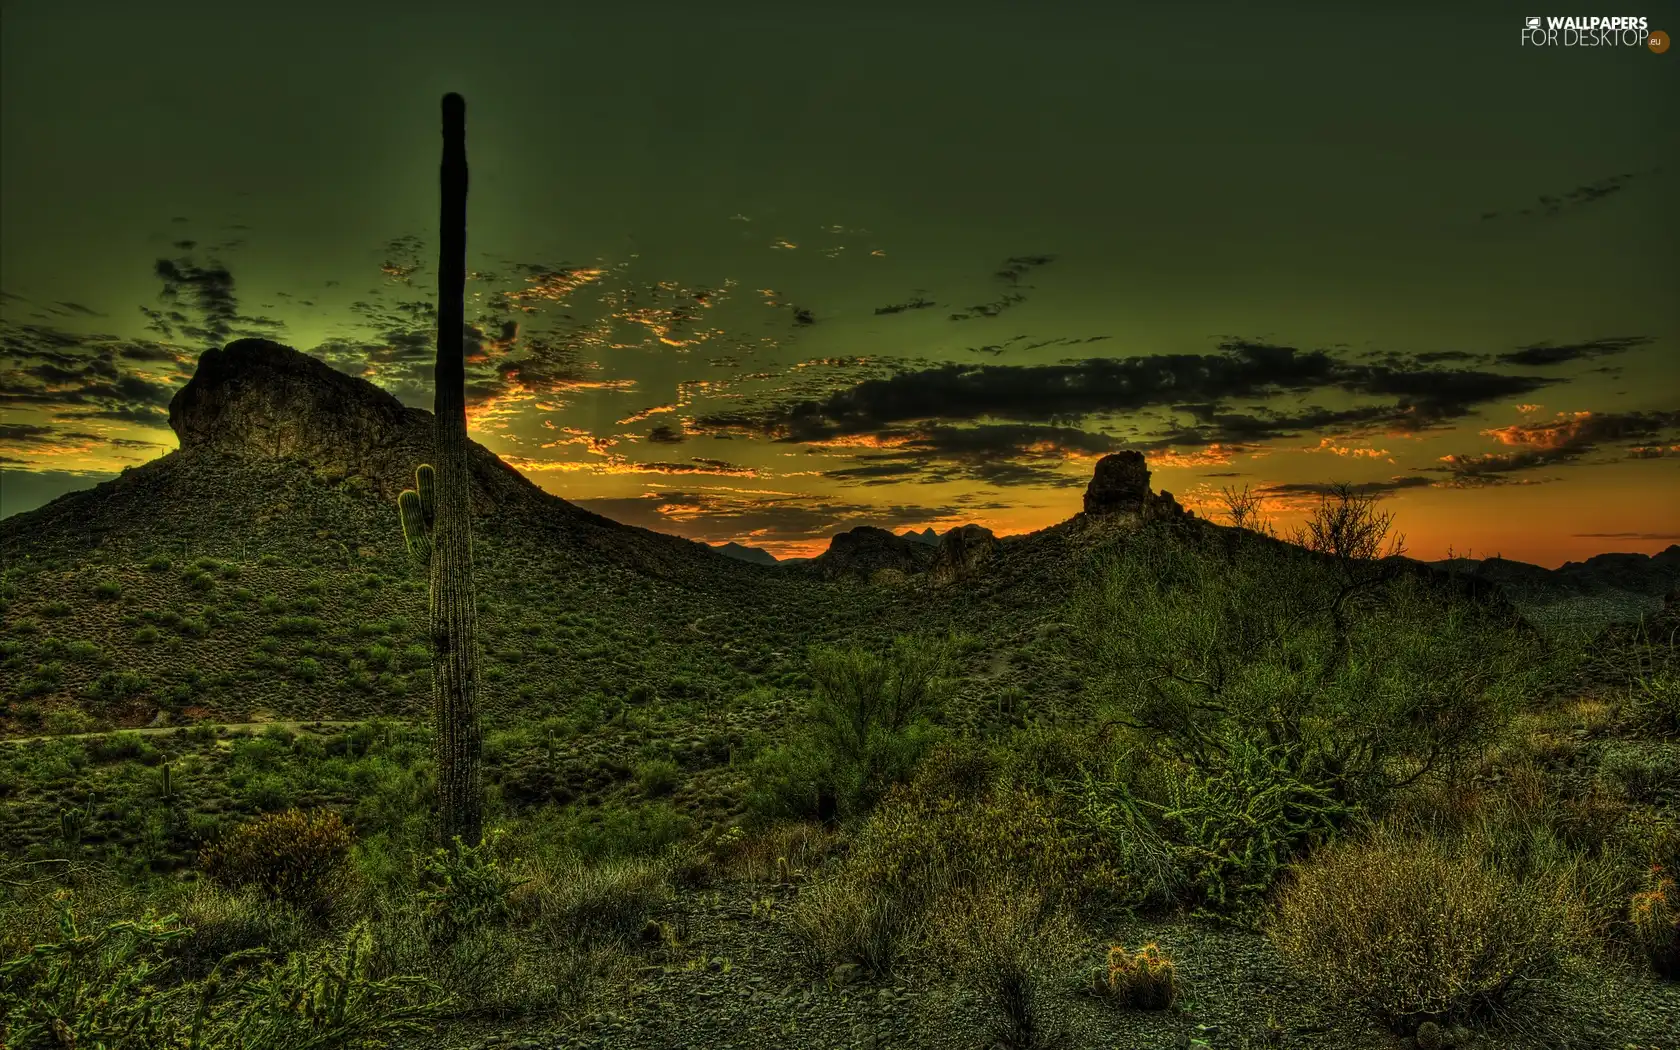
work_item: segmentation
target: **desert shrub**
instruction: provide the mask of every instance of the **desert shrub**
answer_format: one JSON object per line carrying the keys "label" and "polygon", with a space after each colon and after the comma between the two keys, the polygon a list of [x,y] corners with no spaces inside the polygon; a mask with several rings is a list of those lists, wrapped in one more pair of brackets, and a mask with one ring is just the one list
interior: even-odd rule
{"label": "desert shrub", "polygon": [[1348,806],[1333,801],[1325,789],[1301,782],[1280,747],[1263,745],[1228,729],[1204,767],[1177,757],[1129,749],[1103,763],[1088,763],[1062,794],[1074,802],[1073,823],[1111,858],[1120,880],[1120,902],[1135,906],[1192,904],[1232,917],[1252,917],[1255,904],[1270,890],[1290,860],[1327,838],[1352,814]]}
{"label": "desert shrub", "polygon": [[669,794],[676,787],[680,777],[680,769],[675,763],[667,759],[654,759],[641,764],[636,771],[637,782],[644,795],[651,797]]}
{"label": "desert shrub", "polygon": [[130,731],[113,733],[89,739],[84,746],[90,759],[95,762],[135,761],[150,765],[156,764],[162,757],[157,748],[138,733]]}
{"label": "desert shrub", "polygon": [[1600,763],[1600,776],[1632,802],[1654,803],[1671,793],[1680,792],[1680,753],[1653,750],[1647,751],[1626,747],[1606,749]]}
{"label": "desert shrub", "polygon": [[789,918],[814,968],[858,961],[874,972],[886,972],[900,955],[919,946],[930,909],[945,896],[977,892],[986,885],[1006,882],[1036,886],[1051,907],[1074,902],[1089,892],[1111,892],[1115,881],[1111,867],[1059,819],[1053,802],[1042,795],[1017,787],[1000,787],[976,798],[963,799],[929,793],[919,781],[893,789],[865,822],[842,869],[832,879],[800,891]]}
{"label": "desert shrub", "polygon": [[764,753],[754,765],[750,802],[761,815],[828,819],[865,813],[892,785],[906,781],[938,737],[930,719],[939,711],[949,690],[948,673],[952,649],[950,641],[900,637],[887,649],[817,647],[810,655],[811,699],[798,734],[787,746]]}
{"label": "desert shrub", "polygon": [[122,585],[118,580],[107,579],[98,582],[93,589],[94,596],[103,600],[114,600],[120,598],[123,592]]}
{"label": "desert shrub", "polygon": [[1099,769],[1084,768],[1077,783],[1071,784],[1067,796],[1075,805],[1072,824],[1111,854],[1120,878],[1119,903],[1141,907],[1170,905],[1187,896],[1193,884],[1190,859],[1161,823],[1161,814],[1167,811],[1164,802],[1141,797],[1133,785],[1135,767],[1124,754]]}
{"label": "desert shrub", "polygon": [[1179,994],[1175,964],[1161,952],[1156,944],[1150,943],[1134,952],[1117,945],[1109,950],[1105,965],[1092,974],[1091,990],[1100,998],[1119,1006],[1147,1010],[1168,1009]]}
{"label": "desert shrub", "polygon": [[463,931],[500,922],[510,914],[509,896],[522,881],[501,866],[493,841],[468,847],[457,838],[453,848],[438,848],[418,860],[415,897],[421,915],[429,924],[434,940],[447,942],[457,939]]}
{"label": "desert shrub", "polygon": [[306,1050],[317,1047],[387,1046],[395,1036],[426,1032],[447,1003],[435,984],[417,975],[397,975],[374,979],[367,963],[372,950],[371,933],[362,923],[349,930],[340,949],[292,953],[282,962],[266,964],[252,977],[241,982],[215,1028],[228,1050],[262,1047],[277,1050]]}
{"label": "desert shrub", "polygon": [[1050,1015],[1047,991],[1078,953],[1079,933],[1070,915],[1030,885],[1003,881],[943,898],[931,922],[935,945],[962,981],[977,993],[991,1015],[993,1041],[1018,1050],[1056,1045],[1065,1030]]}
{"label": "desert shrub", "polygon": [[138,919],[112,922],[92,933],[82,933],[73,909],[72,896],[66,891],[60,897],[58,937],[0,965],[0,1003],[6,1004],[3,1020],[8,1045],[23,1048],[94,1046],[139,1050],[176,1044],[181,1025],[171,1008],[184,997],[156,991],[155,984],[167,968],[166,949],[184,933],[175,917],[158,918],[149,913]]}
{"label": "desert shrub", "polygon": [[822,813],[824,793],[834,781],[831,760],[799,739],[788,743],[768,748],[753,756],[748,772],[749,784],[746,797],[747,809],[763,818],[811,819]]}
{"label": "desert shrub", "polygon": [[1454,598],[1396,562],[1373,563],[1282,548],[1250,533],[1204,537],[1161,525],[1100,561],[1068,605],[1067,657],[1088,670],[1103,719],[1144,732],[1158,748],[1210,769],[1228,731],[1280,751],[1295,778],[1344,802],[1382,802],[1397,786],[1459,764],[1476,753],[1540,672],[1534,642],[1506,616],[1486,606]]}
{"label": "desert shrub", "polygon": [[1330,798],[1327,790],[1304,783],[1291,769],[1287,749],[1264,746],[1232,732],[1206,768],[1178,761],[1167,766],[1170,807],[1160,817],[1178,843],[1201,902],[1217,911],[1244,909],[1270,890],[1288,861],[1308,847],[1328,838],[1350,811]]}
{"label": "desert shrub", "polygon": [[1486,859],[1431,838],[1379,831],[1366,840],[1332,845],[1298,868],[1278,895],[1270,931],[1279,950],[1329,997],[1353,1003],[1395,1026],[1414,1026],[1422,1020],[1453,1021],[1502,1007],[1526,987],[1553,974],[1572,949],[1581,925],[1580,904],[1540,880],[1519,881],[1494,869]]}
{"label": "desert shrub", "polygon": [[590,860],[624,857],[648,857],[660,854],[687,836],[693,825],[693,818],[665,801],[633,805],[607,805],[567,811],[562,825],[558,830],[558,845]]}
{"label": "desert shrub", "polygon": [[306,910],[322,910],[340,887],[352,841],[351,832],[337,813],[329,810],[300,811],[295,809],[265,815],[231,828],[218,842],[201,853],[200,863],[207,876],[229,888],[253,887],[273,898]]}

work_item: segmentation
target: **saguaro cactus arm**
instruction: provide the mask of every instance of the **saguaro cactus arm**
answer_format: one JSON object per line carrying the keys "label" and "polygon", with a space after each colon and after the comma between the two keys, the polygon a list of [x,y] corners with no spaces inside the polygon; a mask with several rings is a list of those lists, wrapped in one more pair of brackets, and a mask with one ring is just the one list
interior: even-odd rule
{"label": "saguaro cactus arm", "polygon": [[416,469],[417,488],[404,490],[399,496],[398,503],[406,547],[416,564],[423,568],[429,567],[433,548],[432,538],[435,521],[435,502],[434,471],[430,465],[422,465]]}

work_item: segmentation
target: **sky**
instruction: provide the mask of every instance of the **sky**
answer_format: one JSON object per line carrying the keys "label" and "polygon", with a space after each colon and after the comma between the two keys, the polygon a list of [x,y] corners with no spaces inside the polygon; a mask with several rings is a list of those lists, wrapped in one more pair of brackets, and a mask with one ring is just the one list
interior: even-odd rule
{"label": "sky", "polygon": [[[1222,489],[1249,487],[1285,529],[1336,481],[1382,498],[1415,557],[1502,555],[1551,566],[1607,551],[1660,551],[1680,536],[1680,255],[1675,240],[1680,54],[1633,46],[1524,46],[1524,9],[1502,4],[1331,5],[857,2],[488,6],[463,15],[441,5],[5,2],[0,8],[0,514],[18,513],[176,448],[166,406],[205,349],[255,334],[289,344],[429,409],[435,341],[440,95],[467,98],[469,416],[473,436],[550,492],[622,521],[715,543],[734,540],[786,557],[819,553],[833,534],[858,525],[939,530],[971,521],[1010,535],[1070,518],[1098,457],[1129,448],[1147,455],[1156,488],[1217,519]],[[1680,2],[1639,8],[1652,30],[1680,31]]]}

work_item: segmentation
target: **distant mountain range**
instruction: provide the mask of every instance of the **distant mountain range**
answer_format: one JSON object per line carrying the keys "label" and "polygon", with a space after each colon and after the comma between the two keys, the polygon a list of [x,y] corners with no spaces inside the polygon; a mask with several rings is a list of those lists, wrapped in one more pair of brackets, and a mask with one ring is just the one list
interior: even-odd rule
{"label": "distant mountain range", "polygon": [[[748,546],[732,541],[721,544],[709,544],[709,548],[720,554],[737,560],[759,565],[791,565],[807,563],[814,559],[807,557],[778,558],[763,548]],[[917,542],[936,549],[941,541],[941,534],[928,527],[919,532],[908,530],[898,535],[899,539]]]}
{"label": "distant mountain range", "polygon": [[1454,574],[1492,583],[1532,621],[1630,621],[1662,610],[1665,598],[1680,587],[1680,545],[1673,545],[1654,555],[1631,553],[1606,553],[1551,569],[1502,558],[1455,558],[1429,563]]}

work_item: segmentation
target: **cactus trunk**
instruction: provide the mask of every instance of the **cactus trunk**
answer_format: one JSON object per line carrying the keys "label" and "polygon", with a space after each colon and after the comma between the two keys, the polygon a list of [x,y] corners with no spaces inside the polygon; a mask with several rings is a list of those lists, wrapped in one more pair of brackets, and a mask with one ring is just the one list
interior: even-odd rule
{"label": "cactus trunk", "polygon": [[[477,648],[470,526],[467,425],[464,389],[464,303],[467,188],[464,99],[451,92],[442,99],[443,137],[437,356],[435,382],[435,521],[432,538],[430,603],[439,831],[442,844],[449,848],[457,837],[466,846],[478,846],[482,837],[481,733],[477,707]],[[417,476],[419,501],[424,504],[431,478]]]}

